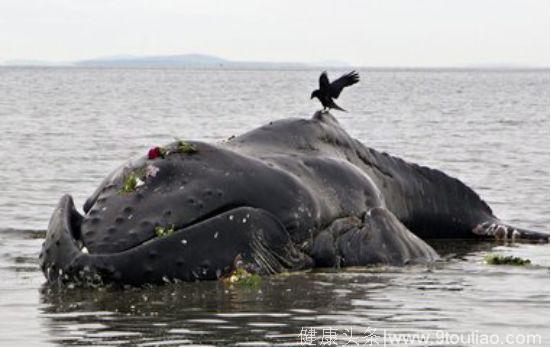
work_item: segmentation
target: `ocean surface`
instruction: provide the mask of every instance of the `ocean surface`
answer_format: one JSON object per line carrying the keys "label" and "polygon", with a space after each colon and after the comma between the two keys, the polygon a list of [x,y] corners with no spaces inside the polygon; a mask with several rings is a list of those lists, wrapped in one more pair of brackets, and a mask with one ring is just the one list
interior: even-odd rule
{"label": "ocean surface", "polygon": [[[487,343],[549,345],[549,311],[550,245],[486,242],[430,241],[444,260],[430,266],[355,268],[338,271],[320,270],[265,277],[258,288],[229,287],[218,281],[149,287],[142,289],[59,289],[46,286],[36,260],[49,218],[62,193],[72,193],[79,208],[110,171],[130,157],[139,157],[152,146],[170,142],[175,137],[216,142],[281,117],[310,117],[320,106],[309,98],[320,71],[249,71],[157,69],[13,68],[0,68],[0,146],[2,157],[0,184],[0,345],[148,345],[223,344],[239,345],[325,343],[382,345],[391,341],[425,334],[412,344],[471,345]],[[361,70],[361,83],[344,91],[337,103],[350,111],[335,114],[346,129],[366,145],[418,163],[439,169],[462,180],[480,194],[504,221],[522,227],[549,232],[549,70],[520,71],[478,70]],[[485,265],[484,256],[491,252],[528,258],[533,262],[527,267]],[[344,71],[330,71],[331,78]]]}

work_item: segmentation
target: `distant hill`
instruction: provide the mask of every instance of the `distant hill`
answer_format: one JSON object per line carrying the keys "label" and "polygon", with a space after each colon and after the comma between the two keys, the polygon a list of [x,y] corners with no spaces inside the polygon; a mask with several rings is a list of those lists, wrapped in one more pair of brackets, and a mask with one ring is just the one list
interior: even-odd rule
{"label": "distant hill", "polygon": [[[324,60],[316,62],[280,62],[258,61],[242,61],[230,60],[211,55],[201,54],[184,54],[180,55],[165,55],[147,56],[121,55],[74,61],[63,62],[29,59],[9,60],[2,62],[0,66],[41,67],[83,67],[146,68],[178,68],[203,69],[323,69],[353,68],[351,64],[343,61],[335,60]],[[444,69],[453,70],[462,69],[502,70],[549,69],[549,66],[533,66],[521,64],[505,63],[474,63],[461,65],[441,67],[407,66],[371,66],[366,68],[381,70],[393,70],[400,69],[411,70]]]}
{"label": "distant hill", "polygon": [[48,66],[63,66],[72,65],[72,62],[55,62],[40,60],[30,60],[21,59],[17,60],[9,60],[5,61],[3,65],[8,66],[36,66],[38,67],[43,66],[41,67]]}
{"label": "distant hill", "polygon": [[219,57],[197,54],[188,54],[186,55],[154,56],[138,57],[110,57],[78,61],[74,63],[75,66],[96,67],[221,67],[233,63]]}
{"label": "distant hill", "polygon": [[137,57],[101,58],[75,62],[74,66],[95,67],[140,67],[145,68],[149,67],[153,68],[160,67],[199,68],[274,68],[278,67],[297,68],[303,68],[308,66],[307,64],[291,62],[267,62],[245,61],[233,61],[210,55],[196,54],[186,54],[184,55],[150,56]]}
{"label": "distant hill", "polygon": [[61,63],[43,61],[17,60],[8,61],[3,65],[18,66],[66,66],[89,67],[112,67],[159,68],[210,68],[214,69],[219,68],[263,69],[280,68],[291,68],[328,67],[351,66],[347,63],[336,61],[328,61],[315,63],[281,62],[243,61],[237,61],[229,60],[214,56],[201,54],[186,54],[182,55],[139,56],[131,56],[127,55],[106,57],[101,58]]}

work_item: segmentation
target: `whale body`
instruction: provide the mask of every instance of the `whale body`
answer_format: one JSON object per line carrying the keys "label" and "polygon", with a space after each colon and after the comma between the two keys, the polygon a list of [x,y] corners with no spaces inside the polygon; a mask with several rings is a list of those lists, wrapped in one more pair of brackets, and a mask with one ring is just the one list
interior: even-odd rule
{"label": "whale body", "polygon": [[[182,143],[176,142],[163,147],[164,155],[152,158],[147,156],[126,163],[109,174],[84,205],[84,216],[76,210],[71,196],[64,194],[52,215],[40,256],[40,264],[48,282],[95,282],[137,285],[170,281],[212,280],[227,276],[239,265],[261,275],[320,267],[340,267],[382,264],[399,265],[438,260],[438,254],[422,239],[443,238],[480,238],[549,241],[549,235],[507,225],[494,216],[489,206],[472,190],[460,181],[434,169],[414,164],[367,147],[349,135],[328,112],[318,112],[310,119],[291,118],[275,121],[234,138],[215,144],[193,141],[184,143],[194,151],[182,151]],[[129,190],[126,186],[130,179],[135,180]]]}

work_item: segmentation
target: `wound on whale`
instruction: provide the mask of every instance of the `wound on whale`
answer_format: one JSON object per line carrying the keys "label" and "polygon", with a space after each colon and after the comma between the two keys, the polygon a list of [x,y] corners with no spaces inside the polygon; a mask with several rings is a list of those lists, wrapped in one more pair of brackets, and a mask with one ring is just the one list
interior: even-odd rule
{"label": "wound on whale", "polygon": [[273,122],[221,143],[175,142],[121,166],[106,177],[84,206],[84,216],[76,210],[71,196],[64,195],[53,212],[40,256],[40,265],[49,283],[77,282],[85,284],[94,282],[136,285],[179,280],[183,281],[212,280],[229,275],[236,267],[236,258],[250,272],[262,275],[320,267],[342,267],[381,264],[400,265],[438,260],[438,254],[422,239],[447,238],[465,238],[549,241],[549,235],[507,225],[494,216],[489,206],[472,190],[460,181],[437,170],[414,164],[367,147],[349,135],[329,112],[318,112],[310,119],[285,119]]}

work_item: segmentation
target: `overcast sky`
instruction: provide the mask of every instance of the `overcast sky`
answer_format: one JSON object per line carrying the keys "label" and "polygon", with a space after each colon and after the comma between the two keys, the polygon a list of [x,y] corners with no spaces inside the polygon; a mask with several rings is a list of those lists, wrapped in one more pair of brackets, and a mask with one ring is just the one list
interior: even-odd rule
{"label": "overcast sky", "polygon": [[236,60],[315,62],[329,60],[337,60],[363,66],[460,66],[476,64],[507,64],[537,66],[549,66],[550,37],[549,32],[549,0],[421,0],[333,1],[326,0],[304,1],[261,1],[233,0],[211,1],[153,0],[149,1],[129,0],[92,0],[86,1],[64,0],[0,0],[0,61],[16,59],[33,59],[65,61],[116,55],[153,55],[199,53],[211,54]]}

